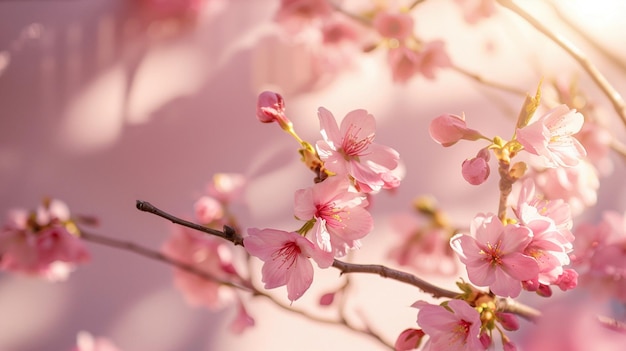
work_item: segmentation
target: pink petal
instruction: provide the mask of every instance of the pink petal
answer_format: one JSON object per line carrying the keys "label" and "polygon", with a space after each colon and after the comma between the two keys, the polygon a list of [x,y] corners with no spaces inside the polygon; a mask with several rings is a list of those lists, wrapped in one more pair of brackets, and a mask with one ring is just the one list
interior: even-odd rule
{"label": "pink petal", "polygon": [[340,146],[342,142],[342,134],[340,134],[338,125],[335,118],[330,111],[322,107],[318,108],[318,115],[320,122],[320,130],[323,137],[329,144],[332,148],[336,150],[336,148]]}

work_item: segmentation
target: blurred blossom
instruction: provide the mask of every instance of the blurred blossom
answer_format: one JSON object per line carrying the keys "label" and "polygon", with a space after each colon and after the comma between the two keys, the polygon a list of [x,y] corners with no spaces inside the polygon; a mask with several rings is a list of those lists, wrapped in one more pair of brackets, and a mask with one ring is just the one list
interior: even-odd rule
{"label": "blurred blossom", "polygon": [[532,328],[528,328],[523,336],[519,338],[522,350],[536,351],[551,350],[584,351],[591,350],[614,351],[622,351],[626,342],[626,333],[612,330],[600,323],[599,316],[609,312],[605,307],[592,298],[576,296],[570,298],[551,299],[550,304],[546,304],[541,308],[542,316]]}
{"label": "blurred blossom", "polygon": [[561,199],[570,205],[572,216],[577,216],[586,209],[596,204],[597,200],[597,194],[600,184],[596,169],[589,162],[583,161],[574,167],[566,167],[550,168],[536,172],[532,176],[538,189],[543,193],[545,198],[551,200]]}
{"label": "blurred blossom", "polygon": [[95,338],[89,333],[84,331],[80,331],[77,336],[77,346],[71,351],[122,351],[108,339],[100,337]]}
{"label": "blurred blossom", "polygon": [[407,13],[394,13],[383,11],[377,13],[373,21],[374,28],[377,30],[380,35],[386,38],[391,38],[399,40],[405,40],[413,34],[413,28],[414,22],[412,17]]}
{"label": "blurred blossom", "polygon": [[246,179],[244,175],[236,173],[215,173],[212,180],[207,189],[208,194],[225,204],[230,203],[239,199],[240,199],[246,184]]}
{"label": "blurred blossom", "polygon": [[76,264],[81,264],[90,261],[90,255],[79,236],[77,228],[70,218],[70,213],[66,204],[56,199],[47,200],[34,211],[29,212],[25,210],[18,209],[10,211],[6,222],[0,229],[0,269],[8,271],[37,275],[50,280],[65,280]]}
{"label": "blurred blossom", "polygon": [[175,233],[164,243],[162,250],[167,256],[183,263],[191,265],[206,273],[216,280],[211,280],[186,271],[180,268],[175,268],[174,275],[174,284],[182,293],[188,303],[193,306],[204,306],[213,310],[220,308],[232,301],[234,297],[232,289],[222,285],[218,280],[227,281],[233,280],[237,281],[239,277],[232,263],[232,245],[217,237],[204,234],[185,227],[176,227]]}
{"label": "blurred blossom", "polygon": [[475,24],[480,20],[491,16],[496,12],[496,7],[495,0],[454,0],[461,8],[465,21],[471,24]]}

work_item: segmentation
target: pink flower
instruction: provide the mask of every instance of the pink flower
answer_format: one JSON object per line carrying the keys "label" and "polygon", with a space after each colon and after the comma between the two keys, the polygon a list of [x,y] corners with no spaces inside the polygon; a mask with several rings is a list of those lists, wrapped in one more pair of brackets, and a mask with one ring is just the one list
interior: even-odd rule
{"label": "pink flower", "polygon": [[405,83],[417,73],[419,68],[419,58],[417,52],[403,45],[396,48],[390,48],[388,52],[388,63],[391,69],[393,81],[399,83]]}
{"label": "pink flower", "polygon": [[70,220],[69,210],[65,204],[58,200],[47,200],[37,210],[30,212],[23,210],[16,210],[9,212],[8,222],[0,229],[0,269],[40,276],[50,280],[65,280],[75,265],[90,261],[90,255],[83,243],[77,235],[76,227],[68,224]]}
{"label": "pink flower", "polygon": [[140,0],[146,12],[156,19],[163,19],[178,18],[183,19],[187,18],[191,19],[197,16],[203,5],[204,0]]}
{"label": "pink flower", "polygon": [[441,40],[435,40],[430,42],[425,43],[419,52],[417,64],[417,69],[426,79],[435,79],[435,71],[440,68],[444,68],[452,66],[452,62],[445,50],[445,43]]}
{"label": "pink flower", "polygon": [[534,258],[539,266],[538,282],[546,285],[555,283],[560,275],[563,273],[563,266],[570,263],[568,253],[572,251],[572,244],[557,228],[553,221],[548,217],[540,215],[535,207],[527,205],[521,208],[519,219],[520,219],[520,224],[528,228],[532,231],[532,240],[528,244],[524,250],[524,254]]}
{"label": "pink flower", "polygon": [[106,338],[99,337],[95,338],[88,332],[80,331],[77,336],[77,346],[71,351],[121,351],[113,342]]}
{"label": "pink flower", "polygon": [[431,122],[429,128],[429,133],[432,139],[443,146],[448,147],[453,145],[460,140],[476,140],[483,136],[477,131],[467,127],[464,114],[461,116],[446,114],[435,118]]}
{"label": "pink flower", "polygon": [[434,351],[445,350],[449,350],[460,351],[465,350],[470,351],[485,350],[479,338],[481,323],[478,311],[468,305],[465,301],[459,300],[449,300],[447,306],[448,308],[438,305],[432,305],[422,301],[416,302],[413,306],[419,308],[419,312],[417,318],[417,323],[430,338],[424,346],[424,350]]}
{"label": "pink flower", "polygon": [[516,135],[517,140],[523,145],[525,150],[532,154],[540,156],[544,159],[549,167],[570,167],[575,166],[579,163],[580,159],[586,156],[586,152],[582,144],[572,136],[580,131],[584,122],[584,117],[574,109],[570,109],[565,105],[561,105],[552,109],[542,116],[536,119],[529,124],[517,130]]}
{"label": "pink flower", "polygon": [[248,236],[244,238],[244,245],[248,253],[261,259],[264,263],[262,269],[262,279],[267,290],[286,285],[289,300],[294,301],[301,297],[310,286],[313,279],[313,266],[308,258],[313,258],[320,268],[326,268],[333,264],[333,256],[317,248],[312,242],[295,232],[288,232],[271,229],[248,228]]}
{"label": "pink flower", "polygon": [[490,173],[490,170],[488,162],[490,157],[489,150],[483,147],[478,153],[476,157],[470,159],[466,159],[462,164],[462,174],[464,179],[469,183],[473,185],[479,185],[486,181]]}
{"label": "pink flower", "polygon": [[427,274],[439,274],[449,276],[456,273],[458,269],[456,262],[456,258],[449,244],[449,240],[450,232],[445,228],[441,228],[420,222],[415,215],[401,214],[391,217],[390,221],[392,231],[400,237],[396,240],[394,240],[397,244],[391,248],[387,256],[402,266],[408,266],[417,271]]}
{"label": "pink flower", "polygon": [[342,121],[339,127],[332,113],[324,108],[320,108],[318,112],[323,140],[318,141],[316,145],[319,156],[325,163],[325,167],[332,172],[342,176],[348,175],[352,177],[358,190],[365,192],[376,192],[387,184],[385,180],[387,175],[398,166],[399,155],[394,149],[374,143],[376,124],[374,117],[363,110],[355,110],[348,113]]}
{"label": "pink flower", "polygon": [[380,35],[386,38],[391,38],[399,40],[405,40],[413,34],[413,28],[414,22],[412,17],[407,13],[393,13],[382,11],[377,13],[373,21],[374,29],[377,30]]}
{"label": "pink flower", "polygon": [[470,235],[464,234],[457,234],[451,240],[451,246],[455,250],[466,267],[470,281],[479,286],[489,286],[492,292],[501,296],[517,297],[521,291],[521,281],[533,279],[539,274],[539,268],[537,262],[523,252],[532,239],[532,232],[527,227],[511,224],[504,226],[498,217],[490,214],[486,215],[481,214],[475,217],[470,226]]}
{"label": "pink flower", "polygon": [[298,190],[295,194],[295,215],[299,220],[315,221],[313,232],[314,241],[320,249],[338,256],[344,256],[347,250],[359,247],[359,240],[369,233],[373,227],[373,220],[370,214],[365,208],[369,203],[363,194],[349,190],[349,181],[345,178],[335,176],[308,188]]}
{"label": "pink flower", "polygon": [[597,194],[600,184],[597,172],[587,161],[581,161],[577,166],[564,168],[549,168],[535,174],[534,178],[536,186],[543,194],[546,199],[552,200],[561,199],[569,205],[572,216],[579,215],[587,208],[597,204]]}
{"label": "pink flower", "polygon": [[183,263],[189,264],[205,272],[216,280],[209,280],[176,267],[174,274],[174,284],[180,290],[188,304],[194,306],[203,306],[213,310],[220,308],[232,301],[233,295],[231,290],[220,284],[217,280],[234,280],[238,275],[232,263],[232,256],[229,245],[219,238],[200,233],[184,227],[177,227],[170,239],[164,243],[162,250],[165,255]]}

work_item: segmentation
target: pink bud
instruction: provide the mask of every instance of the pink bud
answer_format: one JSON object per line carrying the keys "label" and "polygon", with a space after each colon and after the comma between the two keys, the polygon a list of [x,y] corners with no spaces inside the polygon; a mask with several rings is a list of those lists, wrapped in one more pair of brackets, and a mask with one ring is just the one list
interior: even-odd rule
{"label": "pink bud", "polygon": [[496,316],[503,328],[509,331],[514,331],[519,329],[519,322],[517,318],[514,314],[502,312],[496,312]]}
{"label": "pink bud", "polygon": [[332,304],[334,300],[335,294],[336,293],[333,292],[329,293],[323,294],[319,301],[319,304],[322,306],[327,306]]}
{"label": "pink bud", "polygon": [[510,340],[507,338],[503,343],[503,350],[506,351],[516,351],[518,350],[516,345]]}
{"label": "pink bud", "polygon": [[538,290],[539,284],[538,280],[536,278],[532,280],[522,281],[522,285],[523,289],[531,292],[536,291]]}
{"label": "pink bud", "polygon": [[480,138],[481,134],[475,130],[467,128],[465,121],[464,116],[460,116],[447,114],[438,117],[432,120],[429,127],[429,134],[433,140],[445,147],[452,146],[461,139],[470,140],[476,140]]}
{"label": "pink bud", "polygon": [[285,109],[284,99],[280,94],[268,91],[264,91],[259,96],[257,102],[257,117],[261,122],[266,123],[278,122],[281,128],[291,127],[291,122],[289,121],[284,113]]}
{"label": "pink bud", "polygon": [[425,334],[421,329],[412,329],[410,328],[403,331],[398,337],[393,348],[397,351],[404,351],[413,350],[419,347],[421,341]]}
{"label": "pink bud", "polygon": [[565,269],[561,275],[557,279],[555,283],[562,291],[566,291],[572,289],[576,287],[578,282],[578,274],[575,270],[571,269]]}
{"label": "pink bud", "polygon": [[536,293],[540,296],[545,297],[551,297],[552,295],[552,291],[550,287],[550,286],[544,284],[540,284],[537,289]]}
{"label": "pink bud", "polygon": [[478,153],[476,157],[469,159],[465,160],[462,164],[462,174],[465,180],[469,183],[473,185],[479,185],[483,183],[488,177],[490,173],[490,170],[488,162],[489,158],[489,151],[486,149],[481,149]]}
{"label": "pink bud", "polygon": [[485,331],[484,331],[480,333],[479,338],[480,341],[484,348],[487,349],[491,346],[492,342],[492,339],[490,335]]}

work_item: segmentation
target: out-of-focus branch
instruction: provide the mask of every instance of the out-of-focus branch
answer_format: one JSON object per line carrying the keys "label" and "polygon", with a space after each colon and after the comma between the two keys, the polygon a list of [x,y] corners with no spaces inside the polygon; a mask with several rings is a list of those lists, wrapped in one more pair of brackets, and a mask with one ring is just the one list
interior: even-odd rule
{"label": "out-of-focus branch", "polygon": [[200,269],[193,265],[182,262],[167,256],[162,253],[136,244],[131,242],[124,241],[87,232],[81,230],[80,238],[84,240],[95,243],[135,253],[148,258],[166,263],[170,265],[196,275],[204,279],[212,281],[227,286],[239,289],[244,291],[253,292],[252,287],[234,283],[234,282],[219,279],[205,271]]}
{"label": "out-of-focus branch", "polygon": [[353,331],[373,338],[377,340],[388,348],[393,350],[393,346],[380,335],[372,331],[371,328],[359,328],[349,322],[342,316],[338,319],[325,318],[312,314],[307,311],[295,308],[291,305],[287,305],[278,300],[273,296],[264,292],[256,287],[250,282],[245,282],[240,284],[220,279],[193,265],[182,262],[167,256],[162,253],[131,242],[116,239],[86,232],[82,229],[80,236],[83,240],[98,244],[131,252],[142,256],[148,258],[165,263],[195,275],[203,279],[251,293],[252,295],[262,297],[268,300],[278,307],[284,310],[301,316],[312,321],[324,324],[335,325],[339,325]]}
{"label": "out-of-focus branch", "polygon": [[543,34],[567,52],[570,56],[576,60],[608,98],[611,102],[615,110],[626,127],[626,104],[617,90],[610,84],[606,78],[581,50],[561,35],[554,32],[519,6],[512,0],[496,0],[499,4],[515,13],[521,17]]}
{"label": "out-of-focus branch", "polygon": [[522,96],[526,96],[527,92],[521,89],[485,79],[485,78],[477,74],[455,65],[454,64],[451,68],[455,71],[478,82],[478,83],[497,89]]}

